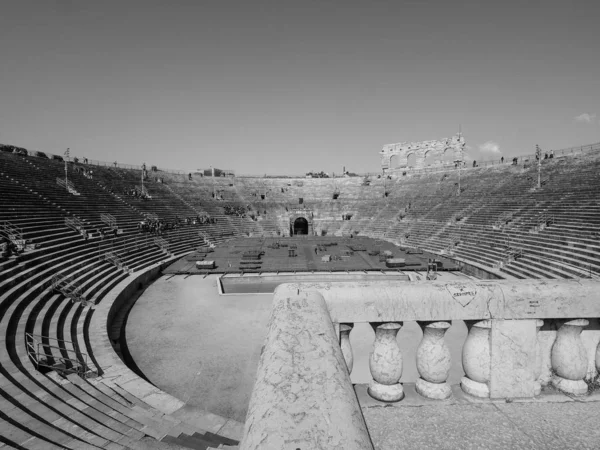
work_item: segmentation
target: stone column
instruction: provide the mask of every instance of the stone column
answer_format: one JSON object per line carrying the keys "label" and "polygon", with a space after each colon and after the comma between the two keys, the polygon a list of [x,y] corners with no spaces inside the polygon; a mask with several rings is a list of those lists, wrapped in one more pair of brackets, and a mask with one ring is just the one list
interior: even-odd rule
{"label": "stone column", "polygon": [[349,375],[352,371],[353,367],[353,352],[350,341],[349,337],[350,333],[354,326],[354,323],[342,323],[339,325],[340,335],[340,345],[345,362],[348,369]]}
{"label": "stone column", "polygon": [[543,362],[543,354],[541,344],[539,340],[539,332],[544,323],[543,319],[537,319],[536,324],[536,347],[535,352],[536,358],[534,374],[534,396],[540,395],[541,391],[541,383],[540,378],[542,374]]}
{"label": "stone column", "polygon": [[581,339],[581,331],[590,323],[585,319],[575,319],[563,323],[558,330],[556,340],[552,348],[551,358],[553,374],[552,381],[553,385],[562,391],[576,395],[582,395],[587,393],[587,385],[584,380],[587,374],[588,368],[588,362],[586,350]]}
{"label": "stone column", "polygon": [[463,346],[462,353],[462,362],[465,375],[461,380],[461,386],[464,392],[477,397],[486,398],[490,396],[489,384],[490,378],[491,359],[490,342],[491,320],[484,320],[480,321],[465,321],[469,330],[467,338]]}
{"label": "stone column", "polygon": [[403,388],[399,381],[401,377],[403,368],[402,355],[396,340],[397,334],[402,327],[402,323],[391,322],[385,323],[376,322],[371,324],[375,332],[375,339],[369,360],[369,366],[373,380],[369,386],[368,391],[369,395],[378,400],[388,402],[395,402],[401,400],[404,396]]}
{"label": "stone column", "polygon": [[451,357],[449,349],[444,340],[444,335],[451,325],[451,322],[442,321],[438,322],[418,322],[423,332],[423,337],[417,350],[416,357],[417,367],[420,377],[416,382],[416,391],[422,396],[433,399],[444,399],[448,398],[452,395],[450,387],[446,382],[451,368]]}

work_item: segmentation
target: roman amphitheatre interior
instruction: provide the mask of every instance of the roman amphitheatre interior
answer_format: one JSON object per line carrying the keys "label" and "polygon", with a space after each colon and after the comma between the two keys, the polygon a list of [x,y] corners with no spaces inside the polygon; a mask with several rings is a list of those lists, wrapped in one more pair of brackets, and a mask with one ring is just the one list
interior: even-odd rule
{"label": "roman amphitheatre interior", "polygon": [[538,448],[532,442],[514,440],[513,428],[560,430],[561,416],[574,418],[568,440],[576,448],[596,445],[600,329],[600,144],[554,150],[549,158],[524,155],[502,162],[466,164],[449,159],[409,161],[410,155],[384,147],[381,173],[316,177],[240,176],[218,170],[179,172],[152,166],[140,167],[68,158],[6,145],[0,147],[0,326],[2,333],[0,368],[0,448],[104,448],[379,449],[402,448],[460,448],[463,438],[475,449],[493,442],[500,448]]}

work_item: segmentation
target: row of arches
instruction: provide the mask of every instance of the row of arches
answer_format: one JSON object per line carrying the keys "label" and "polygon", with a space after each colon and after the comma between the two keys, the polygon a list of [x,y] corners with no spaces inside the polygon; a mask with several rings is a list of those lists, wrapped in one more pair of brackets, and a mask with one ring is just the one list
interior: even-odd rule
{"label": "row of arches", "polygon": [[[455,149],[448,147],[440,157],[437,151],[433,150],[428,150],[424,155],[422,166],[428,166],[433,165],[439,162],[446,164],[454,163],[455,157]],[[402,155],[392,155],[390,159],[390,168],[409,167],[415,167],[418,163],[418,157],[415,152],[411,152],[405,157]]]}

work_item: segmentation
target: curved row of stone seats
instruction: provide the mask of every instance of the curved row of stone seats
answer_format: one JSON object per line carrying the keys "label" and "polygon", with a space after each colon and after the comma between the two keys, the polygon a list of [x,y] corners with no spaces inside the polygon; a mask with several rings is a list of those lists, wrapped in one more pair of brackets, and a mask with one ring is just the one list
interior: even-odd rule
{"label": "curved row of stone seats", "polygon": [[[119,314],[126,314],[129,307],[127,303],[133,287],[134,291],[141,280],[151,280],[160,269],[177,259],[173,257],[148,269],[143,273],[136,275],[130,275],[108,294],[101,305],[93,310],[87,310],[87,317],[79,316],[76,339],[81,347],[85,346],[96,366],[99,377],[87,381],[100,390],[112,389],[117,392],[130,403],[152,411],[155,416],[176,423],[190,423],[196,428],[195,433],[187,432],[187,435],[182,437],[177,427],[169,433],[159,429],[153,436],[164,441],[184,445],[206,441],[217,447],[228,444],[235,445],[241,436],[242,424],[210,413],[188,405],[156,388],[130,370],[116,354],[114,344],[110,342],[111,337],[107,330],[118,318]],[[191,448],[208,448],[205,446],[199,447],[193,446]],[[197,439],[188,439],[191,434]],[[75,326],[70,329],[75,333]],[[116,330],[117,336],[121,332]],[[179,434],[179,440],[175,439]]]}
{"label": "curved row of stone seats", "polygon": [[[0,363],[1,387],[5,401],[2,406],[4,413],[11,412],[2,416],[2,429],[7,431],[8,442],[34,449],[36,444],[42,448],[125,448],[124,443],[132,444],[146,435],[160,436],[165,426],[178,437],[184,430],[192,434],[196,432],[195,428],[181,425],[173,426],[174,420],[158,420],[156,413],[149,406],[145,415],[132,408],[135,419],[107,405],[111,400],[107,397],[102,401],[62,381],[44,376],[36,371],[29,359],[24,337],[30,331],[61,340],[55,355],[57,359],[75,354],[81,355],[81,348],[87,348],[86,338],[73,339],[73,335],[85,334],[85,324],[92,309],[79,304],[73,304],[62,296],[51,291],[48,276],[55,271],[50,269],[39,275],[26,278],[0,297],[0,325],[7,350]],[[126,275],[108,264],[86,263],[75,264],[75,257],[56,267],[71,274],[93,295],[98,295],[98,300]],[[134,406],[129,403],[121,409],[126,411]],[[120,395],[115,393],[112,401]],[[72,344],[63,341],[72,340]]]}
{"label": "curved row of stone seats", "polygon": [[[116,404],[126,394],[116,392],[110,397],[105,390],[103,399],[90,395],[77,386],[54,377],[53,372],[45,376],[35,370],[26,347],[25,333],[32,332],[50,338],[42,344],[59,343],[56,348],[46,348],[49,352],[48,357],[62,362],[61,369],[73,369],[75,354],[81,365],[95,364],[93,360],[82,360],[91,343],[85,332],[93,314],[93,308],[74,303],[51,290],[52,275],[57,273],[69,276],[94,303],[98,303],[112,288],[128,275],[98,258],[98,253],[114,239],[84,241],[76,232],[67,229],[68,241],[57,243],[40,232],[39,237],[46,242],[40,249],[20,255],[19,260],[11,259],[1,265],[0,326],[6,351],[0,359],[0,388],[2,392],[2,413],[0,417],[4,443],[29,448],[126,448],[130,445],[141,449],[135,442],[147,435],[158,437],[166,430],[178,436],[185,432],[194,435],[198,430],[173,418],[167,419],[150,406],[143,407],[123,399],[120,412]],[[139,268],[166,259],[165,253],[157,249]],[[39,195],[35,192],[17,188],[9,198]],[[79,205],[73,202],[65,202],[70,209],[80,212]],[[60,208],[55,205],[45,205],[44,199],[38,199],[45,209]],[[90,217],[100,215],[91,205]],[[64,223],[64,217],[59,214],[55,221]],[[40,209],[34,196],[32,205]],[[174,252],[185,251],[182,247]]]}
{"label": "curved row of stone seats", "polygon": [[[130,206],[119,204],[114,197],[107,193],[103,193],[103,202],[105,209],[100,208],[101,200],[97,192],[103,192],[94,183],[80,175],[75,175],[81,177],[81,185],[87,188],[82,190],[85,200],[81,204],[72,204],[71,195],[59,189],[60,198],[53,198],[71,209],[67,213],[73,213],[84,220],[87,226],[93,229],[106,226],[100,222],[100,214],[105,211],[117,216],[118,226],[123,231],[134,231],[138,221],[143,217],[141,212]],[[174,252],[187,250],[202,242],[196,233],[177,232],[173,234]],[[9,167],[12,175],[18,176],[22,174],[22,166],[29,163],[25,158],[18,158],[14,155],[8,155],[4,160],[4,171]],[[30,170],[39,170],[51,178],[43,187],[45,195],[52,196],[48,192],[56,189],[54,184],[50,183],[54,174],[48,175],[57,163],[48,161],[41,169],[34,167]],[[65,231],[71,241],[73,235],[64,225],[64,218],[58,218],[57,223],[53,224],[60,233],[52,236],[59,239],[64,238]],[[20,201],[23,195],[16,195],[22,186],[16,186],[17,191],[12,192],[9,198],[13,201]],[[32,196],[31,200],[35,203],[36,199],[31,192],[25,192]],[[117,214],[114,210],[121,211],[121,216]],[[15,214],[10,217],[14,219]],[[67,197],[64,201],[62,197]],[[18,220],[19,214],[16,214]]]}
{"label": "curved row of stone seats", "polygon": [[175,216],[184,217],[196,216],[198,212],[185,203],[171,192],[169,188],[161,183],[155,182],[151,171],[144,183],[144,188],[152,198],[150,199],[144,199],[124,194],[124,191],[130,190],[136,187],[141,188],[141,171],[118,169],[99,167],[94,169],[95,176],[99,181],[113,190],[114,194],[125,202],[143,213],[153,213],[166,220],[174,220]]}
{"label": "curved row of stone seats", "polygon": [[[34,370],[28,370],[29,354],[25,346],[25,335],[31,312],[44,310],[45,303],[49,305],[48,310],[55,312],[60,309],[63,318],[60,302],[64,305],[69,303],[63,297],[52,292],[49,277],[55,270],[49,269],[20,283],[0,296],[0,328],[5,336],[3,343],[6,347],[1,363],[2,387],[11,406],[12,413],[9,417],[21,419],[14,422],[7,418],[9,423],[31,433],[37,440],[42,438],[35,433],[40,433],[49,445],[58,445],[70,448],[83,448],[102,447],[118,438],[118,433],[112,428],[105,425],[112,420],[107,414],[101,417],[95,416],[97,411],[78,408],[74,401],[51,380]],[[58,266],[64,273],[68,272],[80,282],[89,284],[103,267],[96,267],[96,263],[88,263],[83,254],[83,262],[76,263],[75,258],[71,258],[67,263]],[[50,330],[53,315],[44,315],[48,320],[44,325],[48,330],[46,335],[58,337],[58,329]],[[32,444],[29,440],[16,444]],[[112,273],[118,272],[113,268]],[[109,283],[107,276],[104,280]]]}
{"label": "curved row of stone seats", "polygon": [[18,158],[13,155],[6,155],[3,161],[3,169],[13,178],[17,180],[24,186],[52,205],[56,205],[68,215],[76,216],[84,222],[88,231],[105,226],[100,219],[100,214],[104,212],[111,213],[119,221],[121,226],[135,224],[137,214],[128,207],[116,201],[113,196],[103,190],[92,180],[88,179],[77,173],[70,173],[70,179],[74,184],[81,195],[73,195],[57,184],[56,179],[64,176],[64,170],[60,162],[48,160],[37,160],[33,162],[26,158]]}

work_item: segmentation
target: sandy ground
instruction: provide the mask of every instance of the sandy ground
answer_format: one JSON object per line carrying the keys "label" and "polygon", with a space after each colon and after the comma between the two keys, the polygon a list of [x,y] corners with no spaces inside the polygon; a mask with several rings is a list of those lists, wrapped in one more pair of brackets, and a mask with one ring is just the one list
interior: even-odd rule
{"label": "sandy ground", "polygon": [[[162,276],[144,292],[132,309],[126,327],[126,336],[130,352],[138,366],[151,382],[161,389],[190,404],[238,421],[244,421],[253,386],[261,348],[264,342],[272,301],[272,294],[219,295],[216,287],[217,276],[170,276]],[[368,383],[371,379],[367,360],[375,336],[370,324],[357,324],[350,335],[355,357],[352,379],[353,383]],[[397,337],[402,351],[404,363],[402,382],[414,382],[418,376],[415,361],[416,350],[423,334],[416,322],[406,322]],[[463,374],[460,354],[467,332],[465,323],[456,321],[446,334],[453,360],[449,383],[458,383]]]}
{"label": "sandy ground", "polygon": [[272,301],[272,294],[264,294],[241,296],[219,296],[216,287],[216,276],[207,277],[193,276],[186,279],[181,275],[169,279],[162,277],[149,287],[139,299],[130,313],[126,328],[128,346],[132,356],[138,366],[151,382],[161,389],[190,404],[220,415],[240,421],[244,420],[252,389],[261,348],[263,343]]}

